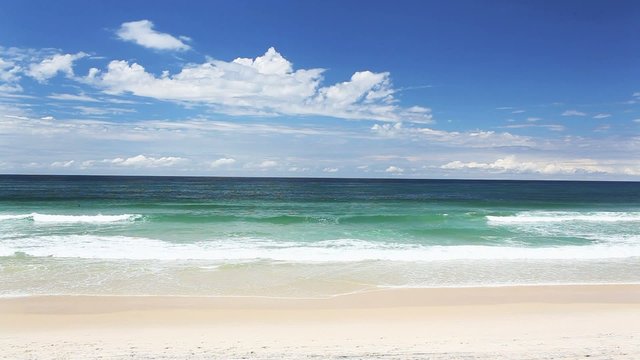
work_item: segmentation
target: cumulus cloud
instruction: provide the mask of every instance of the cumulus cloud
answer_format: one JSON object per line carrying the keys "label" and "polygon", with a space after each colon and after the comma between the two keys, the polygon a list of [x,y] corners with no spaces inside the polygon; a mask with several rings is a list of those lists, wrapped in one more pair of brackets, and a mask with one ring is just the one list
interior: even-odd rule
{"label": "cumulus cloud", "polygon": [[168,167],[176,165],[187,161],[187,159],[179,157],[148,157],[142,154],[136,156],[127,158],[123,158],[107,159],[103,160],[104,163],[108,163],[119,166],[134,167],[143,167],[147,168],[162,167]]}
{"label": "cumulus cloud", "polygon": [[490,163],[453,161],[443,165],[439,168],[447,170],[461,170],[465,169],[480,170],[487,170],[492,172],[503,173],[507,172],[516,173],[561,174],[592,173],[611,173],[612,169],[600,165],[595,161],[588,159],[584,159],[562,162],[530,161],[523,161],[519,160],[514,156],[507,156]]}
{"label": "cumulus cloud", "polygon": [[211,162],[211,167],[215,168],[221,166],[234,164],[236,161],[235,159],[231,158],[221,158]]}
{"label": "cumulus cloud", "polygon": [[394,166],[389,166],[385,171],[385,172],[390,173],[396,174],[400,174],[404,172],[404,169]]}
{"label": "cumulus cloud", "polygon": [[339,169],[337,168],[327,167],[323,169],[323,172],[330,173],[335,173],[339,171]]}
{"label": "cumulus cloud", "polygon": [[159,50],[180,50],[182,51],[190,49],[190,46],[181,41],[189,38],[183,37],[177,38],[169,34],[155,31],[153,22],[146,20],[139,20],[141,21],[126,22],[122,24],[116,33],[121,40],[133,42],[144,47]]}
{"label": "cumulus cloud", "polygon": [[602,119],[606,118],[611,117],[611,114],[605,113],[600,113],[592,117],[595,119]]}
{"label": "cumulus cloud", "polygon": [[390,121],[432,122],[431,109],[418,106],[405,108],[398,106],[393,95],[397,90],[392,86],[389,73],[383,72],[360,71],[353,74],[349,80],[329,86],[321,86],[324,69],[294,69],[292,64],[273,48],[269,48],[264,55],[253,58],[238,58],[230,62],[211,60],[201,64],[189,64],[173,75],[166,72],[159,76],[150,73],[141,65],[124,61],[111,61],[104,72],[92,67],[84,80],[110,94],[130,93],[138,96],[183,103],[199,103],[208,105],[218,112],[234,115],[272,115],[325,116],[348,119],[364,119]]}
{"label": "cumulus cloud", "polygon": [[566,110],[560,115],[565,116],[586,116],[587,114],[583,112],[575,110]]}
{"label": "cumulus cloud", "polygon": [[64,73],[68,77],[74,76],[73,67],[74,60],[75,61],[82,58],[88,56],[86,53],[81,52],[74,54],[57,54],[47,58],[38,63],[32,63],[26,72],[26,74],[40,82],[43,82],[55,76],[59,73]]}

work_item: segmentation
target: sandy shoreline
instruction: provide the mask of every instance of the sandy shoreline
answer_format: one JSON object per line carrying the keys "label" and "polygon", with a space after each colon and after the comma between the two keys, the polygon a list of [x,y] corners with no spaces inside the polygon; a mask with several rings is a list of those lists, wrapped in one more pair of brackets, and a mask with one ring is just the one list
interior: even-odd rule
{"label": "sandy shoreline", "polygon": [[640,285],[593,285],[589,286],[536,286],[485,288],[427,289],[398,289],[340,296],[327,299],[307,299],[168,297],[51,296],[0,299],[0,359],[151,358],[316,358],[339,357],[355,358],[510,359],[567,358],[640,359]]}

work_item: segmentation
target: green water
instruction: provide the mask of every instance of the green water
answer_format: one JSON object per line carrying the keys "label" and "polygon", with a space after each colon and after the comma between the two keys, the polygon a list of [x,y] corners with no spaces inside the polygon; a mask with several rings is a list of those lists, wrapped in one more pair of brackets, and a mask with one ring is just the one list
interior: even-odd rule
{"label": "green water", "polygon": [[626,283],[640,280],[640,183],[505,181],[370,180],[114,177],[0,176],[0,291],[2,295],[77,293],[102,294],[165,294],[321,296],[386,286],[483,286],[544,283]]}

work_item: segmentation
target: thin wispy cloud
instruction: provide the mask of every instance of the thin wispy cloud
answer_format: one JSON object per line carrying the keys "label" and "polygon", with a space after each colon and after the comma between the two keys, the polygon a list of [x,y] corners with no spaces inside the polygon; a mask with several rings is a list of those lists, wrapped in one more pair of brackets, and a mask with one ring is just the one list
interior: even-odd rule
{"label": "thin wispy cloud", "polygon": [[560,115],[565,116],[585,116],[588,114],[583,112],[575,110],[566,110]]}
{"label": "thin wispy cloud", "polygon": [[97,99],[87,95],[83,93],[77,94],[57,93],[53,93],[55,94],[48,95],[47,98],[57,100],[67,101],[90,102],[99,102],[101,101]]}
{"label": "thin wispy cloud", "polygon": [[513,124],[502,126],[502,128],[514,129],[533,128],[542,128],[547,129],[551,131],[563,131],[567,129],[564,125],[556,124],[543,124],[531,123],[527,123],[525,124]]}
{"label": "thin wispy cloud", "polygon": [[493,162],[488,163],[484,162],[469,162],[453,161],[441,166],[442,169],[449,170],[486,170],[499,173],[506,172],[529,173],[552,174],[596,173],[607,173],[614,172],[615,170],[599,164],[595,161],[588,159],[583,159],[561,162],[541,162],[525,161],[518,159],[514,156],[507,157],[498,159]]}

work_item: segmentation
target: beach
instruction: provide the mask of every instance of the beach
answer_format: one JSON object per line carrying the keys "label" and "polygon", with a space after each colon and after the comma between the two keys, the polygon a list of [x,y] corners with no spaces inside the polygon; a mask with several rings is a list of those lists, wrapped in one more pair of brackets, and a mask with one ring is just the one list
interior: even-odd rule
{"label": "beach", "polygon": [[56,296],[5,298],[0,300],[0,359],[65,359],[122,358],[163,359],[182,358],[199,359],[218,358],[297,359],[301,358],[466,359],[637,359],[640,355],[640,285],[590,285],[586,286],[541,286],[383,290],[321,299],[286,299],[251,297],[80,296]]}
{"label": "beach", "polygon": [[640,359],[640,216],[638,183],[550,182],[425,180],[204,178],[0,176],[0,355],[0,359],[323,359],[327,358],[394,359]]}
{"label": "beach", "polygon": [[0,360],[248,359],[267,360],[315,359],[552,360],[565,359],[640,360],[640,77],[638,35],[640,1],[334,1],[79,1],[7,0],[0,4]]}

